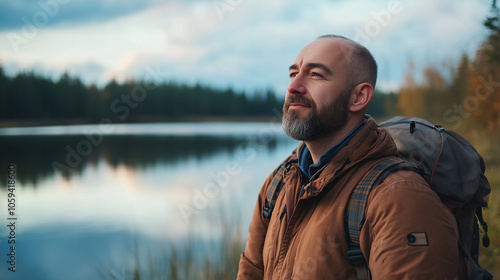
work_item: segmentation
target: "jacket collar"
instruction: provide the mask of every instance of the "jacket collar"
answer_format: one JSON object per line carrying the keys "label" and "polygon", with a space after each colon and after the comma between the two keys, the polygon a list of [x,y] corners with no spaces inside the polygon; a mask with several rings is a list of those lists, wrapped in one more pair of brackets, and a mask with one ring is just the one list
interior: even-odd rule
{"label": "jacket collar", "polygon": [[[315,196],[321,192],[325,186],[334,180],[344,172],[355,166],[355,165],[389,156],[394,156],[398,154],[396,146],[393,140],[386,130],[379,129],[374,119],[365,114],[365,124],[346,146],[345,146],[333,157],[329,163],[325,165],[323,170],[319,176],[311,182],[305,186],[306,191],[303,197]],[[303,142],[297,148],[296,156],[300,152]]]}
{"label": "jacket collar", "polygon": [[362,128],[366,121],[367,120],[363,120],[360,124],[353,129],[347,136],[338,143],[332,147],[320,157],[318,162],[315,164],[312,163],[311,155],[306,145],[302,145],[298,155],[298,164],[300,169],[305,176],[310,180],[319,174],[325,165],[326,166],[338,153],[341,150],[353,139],[357,132]]}

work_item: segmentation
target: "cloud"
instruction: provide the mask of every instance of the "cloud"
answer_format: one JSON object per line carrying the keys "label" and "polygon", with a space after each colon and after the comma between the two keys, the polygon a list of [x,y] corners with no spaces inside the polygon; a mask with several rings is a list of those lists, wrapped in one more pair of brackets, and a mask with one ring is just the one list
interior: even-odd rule
{"label": "cloud", "polygon": [[124,0],[59,0],[42,0],[38,1],[26,0],[5,0],[0,3],[0,17],[3,19],[0,22],[0,31],[5,30],[14,30],[20,28],[25,24],[26,20],[30,22],[44,21],[43,14],[48,18],[46,25],[48,27],[55,25],[64,24],[74,25],[89,22],[101,22],[136,13],[163,2],[159,0],[146,0],[142,1]]}
{"label": "cloud", "polygon": [[[339,34],[358,40],[370,49],[379,63],[380,69],[379,86],[394,89],[396,82],[402,82],[405,69],[410,58],[424,64],[445,59],[459,58],[462,53],[472,54],[484,37],[481,22],[488,12],[488,4],[477,1],[403,1],[393,0],[367,1],[336,1],[318,0],[305,5],[299,0],[253,1],[233,1],[225,0],[203,1],[170,1],[150,0],[145,2],[112,0],[98,1],[65,0],[66,4],[60,6],[60,13],[26,42],[20,43],[16,52],[8,40],[0,40],[0,56],[7,65],[37,65],[53,69],[71,69],[91,80],[99,78],[101,84],[112,78],[120,80],[144,76],[148,67],[158,68],[169,73],[169,79],[191,83],[199,82],[220,87],[229,86],[248,91],[270,87],[282,93],[288,84],[287,69],[302,48],[317,37],[324,34]],[[8,1],[10,8],[0,13],[21,15],[20,11],[29,18],[39,7],[38,3],[27,9],[27,1]],[[14,29],[0,33],[0,38],[8,38],[9,34],[22,34],[22,25],[17,24]],[[64,0],[42,0],[43,3]]]}
{"label": "cloud", "polygon": [[[365,29],[370,22],[380,23],[380,32],[375,36],[368,36],[367,46],[377,59],[379,66],[379,88],[385,90],[394,90],[397,83],[400,85],[403,81],[403,77],[408,68],[408,63],[411,59],[415,64],[415,73],[419,76],[423,68],[430,65],[435,66],[447,62],[458,61],[463,53],[473,57],[479,45],[485,38],[485,31],[482,25],[482,21],[488,13],[489,5],[478,1],[463,1],[443,0],[441,1],[395,1],[401,4],[401,12],[392,15],[387,24],[382,24],[383,20],[377,18],[377,14],[381,15],[382,10],[373,10],[363,24],[357,28]],[[383,10],[389,6],[382,6]],[[356,35],[351,33],[351,37]]]}

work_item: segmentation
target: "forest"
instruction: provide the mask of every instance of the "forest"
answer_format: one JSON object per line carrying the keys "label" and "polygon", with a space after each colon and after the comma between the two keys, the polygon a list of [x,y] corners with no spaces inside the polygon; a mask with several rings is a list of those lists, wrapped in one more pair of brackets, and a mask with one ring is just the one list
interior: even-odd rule
{"label": "forest", "polygon": [[7,77],[0,68],[0,97],[3,101],[0,105],[0,120],[7,121],[31,121],[36,120],[48,123],[73,122],[84,123],[97,123],[104,118],[108,118],[114,121],[126,122],[179,119],[197,116],[257,116],[265,114],[272,114],[272,108],[281,108],[281,103],[271,91],[259,94],[253,97],[248,97],[244,94],[235,92],[231,89],[220,90],[200,85],[191,86],[172,83],[156,84],[130,80],[123,83],[111,81],[102,88],[92,85],[85,85],[79,78],[64,74],[56,81],[40,76],[33,72],[20,73],[13,77]]}

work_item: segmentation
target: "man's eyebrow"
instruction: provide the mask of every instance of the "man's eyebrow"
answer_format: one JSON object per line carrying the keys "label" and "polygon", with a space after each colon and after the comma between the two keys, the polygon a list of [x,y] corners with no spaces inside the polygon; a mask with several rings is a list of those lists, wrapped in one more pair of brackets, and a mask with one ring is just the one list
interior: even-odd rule
{"label": "man's eyebrow", "polygon": [[323,64],[319,63],[310,63],[306,64],[306,67],[310,69],[315,68],[319,68],[326,72],[329,75],[333,74],[332,73],[332,71],[327,67]]}
{"label": "man's eyebrow", "polygon": [[[323,64],[319,63],[308,63],[304,66],[309,69],[315,68],[319,68],[326,72],[328,75],[332,75],[332,71],[327,67]],[[289,68],[289,70],[296,70],[300,68],[296,65],[296,64],[292,64]]]}

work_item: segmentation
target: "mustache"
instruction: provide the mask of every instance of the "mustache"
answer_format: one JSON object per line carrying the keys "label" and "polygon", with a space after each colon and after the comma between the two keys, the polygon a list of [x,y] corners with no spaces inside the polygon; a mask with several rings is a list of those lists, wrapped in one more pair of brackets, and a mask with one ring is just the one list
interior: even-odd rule
{"label": "mustache", "polygon": [[313,101],[301,95],[292,95],[287,99],[285,101],[285,107],[287,108],[289,107],[291,103],[300,103],[310,107],[314,107],[315,105]]}

